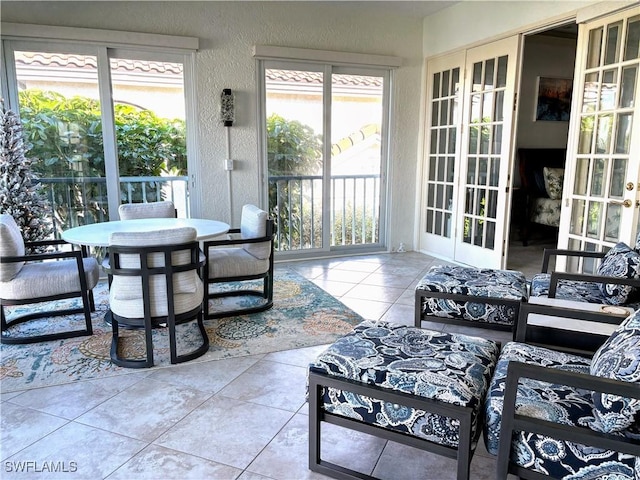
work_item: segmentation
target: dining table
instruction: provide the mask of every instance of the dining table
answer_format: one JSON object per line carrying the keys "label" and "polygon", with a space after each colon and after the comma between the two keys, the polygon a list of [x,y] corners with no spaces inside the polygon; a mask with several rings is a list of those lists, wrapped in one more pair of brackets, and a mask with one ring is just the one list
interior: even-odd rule
{"label": "dining table", "polygon": [[198,241],[206,240],[213,237],[227,233],[230,227],[227,223],[215,220],[195,218],[147,218],[145,219],[138,219],[111,221],[84,225],[71,228],[62,232],[61,236],[66,242],[78,245],[93,247],[105,247],[109,246],[111,234],[115,232],[149,232],[164,229],[171,229],[185,227],[195,228]]}

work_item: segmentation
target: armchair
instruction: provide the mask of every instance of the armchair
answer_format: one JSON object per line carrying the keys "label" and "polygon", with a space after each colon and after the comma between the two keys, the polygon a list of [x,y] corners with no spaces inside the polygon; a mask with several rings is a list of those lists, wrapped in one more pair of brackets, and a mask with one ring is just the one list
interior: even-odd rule
{"label": "armchair", "polygon": [[[22,344],[92,335],[91,311],[95,311],[94,299],[92,290],[99,280],[99,268],[96,259],[88,256],[86,250],[56,251],[25,255],[25,247],[68,246],[63,240],[48,240],[25,243],[19,228],[12,216],[3,213],[0,217],[0,296],[1,342],[7,344]],[[84,313],[84,329],[72,328],[72,323],[59,321],[63,326],[63,330],[45,334],[25,335],[11,328],[23,323],[40,318],[77,314]],[[48,302],[71,298],[80,298],[83,306],[41,311],[15,316],[8,321],[5,307]]]}
{"label": "armchair", "polygon": [[[110,290],[110,302],[112,330],[111,359],[116,365],[132,368],[152,367],[154,363],[152,331],[154,327],[164,324],[168,327],[171,363],[179,363],[194,359],[206,353],[209,346],[209,340],[203,325],[202,309],[203,287],[199,273],[205,261],[196,238],[196,229],[188,227],[148,232],[116,232],[111,235],[109,250],[110,260],[108,272],[112,279]],[[131,328],[144,329],[146,355],[144,359],[124,358],[125,349],[120,334],[120,325]],[[178,355],[177,349],[176,326],[195,321],[201,341],[198,347],[189,353]]]}
{"label": "armchair", "polygon": [[[532,278],[530,297],[548,296],[550,298],[557,298],[606,305],[618,305],[635,309],[640,308],[640,234],[634,248],[620,242],[606,252],[581,251],[562,249],[545,249],[543,258],[542,273],[536,275]],[[594,274],[553,271],[549,273],[550,257],[563,255],[576,262],[588,262],[599,263]]]}
{"label": "armchair", "polygon": [[640,311],[636,311],[622,322],[591,358],[523,343],[523,329],[519,330],[515,342],[506,343],[500,355],[485,404],[486,423],[485,443],[489,452],[497,456],[497,479],[506,479],[509,472],[526,479],[555,478],[569,479],[594,478],[637,479],[640,472]]}
{"label": "armchair", "polygon": [[[267,310],[273,306],[273,256],[274,223],[266,212],[253,205],[245,205],[242,210],[241,227],[229,230],[229,238],[224,240],[216,240],[204,242],[204,249],[207,261],[204,271],[205,299],[222,299],[232,297],[256,297],[264,299],[257,302],[251,301],[249,306],[243,306],[233,309],[210,311],[208,301],[205,304],[205,315],[207,319],[218,318],[234,315],[254,313]],[[225,285],[234,282],[241,282],[263,279],[262,290]]]}

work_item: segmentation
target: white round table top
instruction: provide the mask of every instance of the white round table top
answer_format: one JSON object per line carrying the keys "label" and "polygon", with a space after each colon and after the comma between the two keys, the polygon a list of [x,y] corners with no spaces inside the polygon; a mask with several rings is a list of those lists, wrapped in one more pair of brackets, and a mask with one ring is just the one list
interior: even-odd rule
{"label": "white round table top", "polygon": [[144,232],[165,229],[188,227],[194,227],[197,231],[197,240],[203,240],[226,233],[230,228],[228,224],[214,220],[187,218],[151,218],[147,219],[137,219],[105,222],[85,225],[72,228],[62,232],[62,239],[69,243],[88,246],[109,246],[110,236],[113,232]]}

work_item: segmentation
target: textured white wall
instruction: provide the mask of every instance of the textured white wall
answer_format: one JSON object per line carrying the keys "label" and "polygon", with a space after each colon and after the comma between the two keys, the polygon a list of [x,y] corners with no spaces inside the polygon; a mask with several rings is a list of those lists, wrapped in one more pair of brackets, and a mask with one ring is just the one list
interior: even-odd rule
{"label": "textured white wall", "polygon": [[223,88],[232,88],[236,95],[236,116],[231,139],[232,157],[237,160],[233,176],[235,218],[239,219],[241,206],[247,202],[258,203],[258,176],[256,110],[256,66],[251,54],[253,44],[259,44],[400,56],[405,64],[396,72],[394,123],[391,134],[391,190],[389,224],[390,235],[389,244],[395,246],[402,240],[408,249],[412,247],[416,169],[422,58],[422,18],[368,12],[365,8],[309,2],[140,2],[11,2],[2,3],[1,21],[9,22],[107,29],[200,37],[200,49],[196,56],[197,102],[199,108],[197,130],[201,171],[200,176],[202,217],[228,220],[227,183],[223,163],[226,153],[226,137],[219,118],[219,98]]}

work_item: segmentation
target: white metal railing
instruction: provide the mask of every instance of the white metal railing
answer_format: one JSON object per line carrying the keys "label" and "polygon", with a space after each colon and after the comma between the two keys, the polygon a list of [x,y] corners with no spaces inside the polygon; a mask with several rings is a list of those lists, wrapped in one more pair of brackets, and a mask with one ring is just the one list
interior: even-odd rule
{"label": "white metal railing", "polygon": [[[276,250],[281,251],[300,250],[318,248],[322,248],[323,197],[322,176],[299,176],[269,176],[269,193],[270,211],[277,219]],[[331,224],[330,246],[359,245],[368,245],[377,243],[379,239],[380,175],[370,174],[366,175],[331,175],[330,226]]]}
{"label": "white metal railing", "polygon": [[[51,206],[50,216],[53,226],[53,231],[55,238],[59,238],[62,231],[75,226],[109,221],[106,182],[105,177],[59,177],[57,178],[40,178],[39,182],[46,194]],[[189,213],[187,176],[148,176],[144,177],[120,177],[120,203],[134,203],[167,200],[173,201],[180,217],[188,217]]]}

